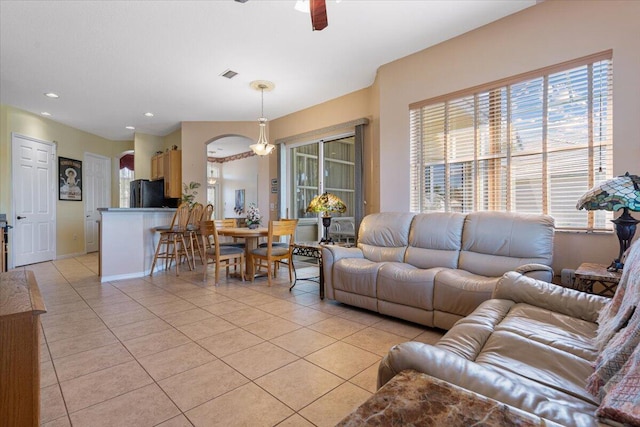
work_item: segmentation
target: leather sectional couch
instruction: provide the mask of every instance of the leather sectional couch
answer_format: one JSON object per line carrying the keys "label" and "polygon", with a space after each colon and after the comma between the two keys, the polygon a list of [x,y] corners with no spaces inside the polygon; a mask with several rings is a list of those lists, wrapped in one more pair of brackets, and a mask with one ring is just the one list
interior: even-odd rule
{"label": "leather sectional couch", "polygon": [[409,341],[393,347],[379,365],[378,388],[404,369],[416,370],[472,392],[561,425],[571,427],[583,427],[607,425],[623,426],[640,426],[640,313],[637,307],[640,303],[640,243],[636,242],[631,249],[616,293],[612,299],[565,288],[527,277],[515,272],[508,272],[499,281],[491,299],[483,303],[471,314],[452,327],[435,346]]}
{"label": "leather sectional couch", "polygon": [[534,278],[551,281],[553,274],[551,267],[554,230],[554,219],[545,215],[532,215],[498,212],[477,212],[468,214],[452,213],[379,213],[366,216],[359,227],[357,247],[323,246],[324,287],[327,298],[425,325],[448,329],[471,312],[484,301],[489,299],[500,277],[507,271],[514,270]]}

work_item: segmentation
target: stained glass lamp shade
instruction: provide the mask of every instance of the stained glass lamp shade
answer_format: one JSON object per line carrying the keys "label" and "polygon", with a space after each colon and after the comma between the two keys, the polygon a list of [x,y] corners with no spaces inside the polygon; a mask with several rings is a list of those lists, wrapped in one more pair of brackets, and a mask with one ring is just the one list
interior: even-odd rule
{"label": "stained glass lamp shade", "polygon": [[614,260],[609,269],[616,270],[623,268],[622,257],[624,253],[628,248],[635,234],[636,229],[636,225],[639,221],[634,218],[629,214],[629,210],[634,211],[640,211],[640,178],[636,175],[631,175],[627,172],[625,175],[616,177],[603,182],[591,189],[580,198],[577,204],[576,209],[616,211],[623,208],[623,215],[611,221],[616,225],[616,231],[620,245],[620,250],[618,258]]}
{"label": "stained glass lamp shade", "polygon": [[309,204],[305,212],[311,212],[316,213],[323,212],[322,222],[324,229],[324,236],[320,241],[320,243],[332,243],[332,240],[329,236],[329,232],[328,232],[331,222],[331,213],[335,212],[338,213],[344,213],[347,208],[343,201],[338,197],[330,193],[326,192],[315,197]]}

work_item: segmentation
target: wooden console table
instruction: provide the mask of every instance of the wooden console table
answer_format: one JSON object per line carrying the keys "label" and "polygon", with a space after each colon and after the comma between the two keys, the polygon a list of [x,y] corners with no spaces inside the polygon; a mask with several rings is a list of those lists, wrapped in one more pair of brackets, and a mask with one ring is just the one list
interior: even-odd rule
{"label": "wooden console table", "polygon": [[47,312],[32,271],[19,271],[0,273],[0,424],[14,426],[38,426],[40,411],[40,371],[39,352],[40,314]]}

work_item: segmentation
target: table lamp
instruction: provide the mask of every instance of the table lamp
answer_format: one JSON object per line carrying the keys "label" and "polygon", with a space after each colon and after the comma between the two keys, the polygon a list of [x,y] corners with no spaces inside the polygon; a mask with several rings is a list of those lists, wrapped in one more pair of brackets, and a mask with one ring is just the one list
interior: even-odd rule
{"label": "table lamp", "polygon": [[333,243],[332,239],[329,235],[329,229],[331,222],[331,218],[330,214],[333,212],[344,213],[347,208],[343,201],[338,197],[325,191],[324,193],[313,198],[307,207],[306,212],[311,212],[316,213],[323,212],[322,220],[322,224],[324,228],[324,236],[320,241],[320,243],[325,243],[329,244]]}
{"label": "table lamp", "polygon": [[591,189],[580,198],[576,205],[577,209],[616,211],[623,208],[623,215],[611,221],[615,224],[620,247],[619,255],[608,268],[609,271],[617,271],[623,267],[622,257],[630,245],[636,230],[636,225],[639,221],[634,218],[629,214],[629,210],[634,211],[640,211],[640,177],[636,175],[631,175],[627,172],[625,175],[612,178],[599,184]]}

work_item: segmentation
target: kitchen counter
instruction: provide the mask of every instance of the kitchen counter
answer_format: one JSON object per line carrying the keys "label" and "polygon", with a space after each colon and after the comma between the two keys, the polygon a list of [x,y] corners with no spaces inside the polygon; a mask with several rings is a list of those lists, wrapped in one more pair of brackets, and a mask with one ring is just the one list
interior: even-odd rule
{"label": "kitchen counter", "polygon": [[142,277],[150,273],[152,263],[159,236],[155,231],[155,227],[169,225],[176,210],[175,208],[98,208],[101,215],[100,226],[100,273],[102,282]]}

